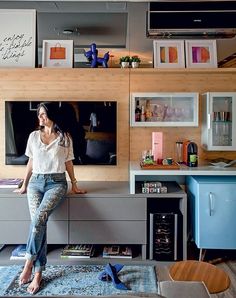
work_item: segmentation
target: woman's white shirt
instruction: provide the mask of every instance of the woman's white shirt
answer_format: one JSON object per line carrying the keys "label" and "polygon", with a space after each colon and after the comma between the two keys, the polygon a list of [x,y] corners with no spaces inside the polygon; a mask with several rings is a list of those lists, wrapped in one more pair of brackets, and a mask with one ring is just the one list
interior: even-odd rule
{"label": "woman's white shirt", "polygon": [[40,130],[32,132],[29,136],[26,149],[25,155],[33,159],[33,173],[36,174],[64,173],[66,170],[65,162],[75,159],[74,158],[72,141],[70,137],[68,141],[70,142],[66,141],[66,146],[60,145],[60,135],[53,141],[48,145],[44,144],[41,139],[40,134]]}

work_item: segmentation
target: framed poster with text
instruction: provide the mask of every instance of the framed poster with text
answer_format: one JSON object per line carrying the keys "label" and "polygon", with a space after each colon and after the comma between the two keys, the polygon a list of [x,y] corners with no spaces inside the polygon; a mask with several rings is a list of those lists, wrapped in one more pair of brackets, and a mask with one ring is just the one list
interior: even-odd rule
{"label": "framed poster with text", "polygon": [[36,37],[36,10],[12,9],[0,9],[0,68],[9,67],[35,67]]}

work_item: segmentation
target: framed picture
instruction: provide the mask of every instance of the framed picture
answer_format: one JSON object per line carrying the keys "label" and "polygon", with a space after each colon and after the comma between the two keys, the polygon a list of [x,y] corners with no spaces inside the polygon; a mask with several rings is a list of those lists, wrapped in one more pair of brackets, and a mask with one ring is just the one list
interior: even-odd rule
{"label": "framed picture", "polygon": [[42,67],[61,68],[72,68],[73,66],[73,40],[43,40],[43,44],[42,63]]}
{"label": "framed picture", "polygon": [[154,56],[154,68],[184,68],[185,66],[184,45],[184,41],[182,40],[155,40],[154,42],[153,40]]}
{"label": "framed picture", "polygon": [[30,101],[29,104],[29,110],[32,111],[37,111],[38,106],[40,103],[40,101]]}
{"label": "framed picture", "polygon": [[12,9],[0,9],[0,67],[35,67],[36,39],[36,10]]}
{"label": "framed picture", "polygon": [[189,68],[216,68],[217,66],[217,55],[216,40],[187,40],[185,41],[186,63],[186,67]]}

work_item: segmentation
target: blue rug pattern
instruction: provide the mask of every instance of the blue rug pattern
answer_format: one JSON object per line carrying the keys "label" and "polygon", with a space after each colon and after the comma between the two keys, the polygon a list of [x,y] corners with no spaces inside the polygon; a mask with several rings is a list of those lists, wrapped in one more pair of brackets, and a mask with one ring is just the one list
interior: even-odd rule
{"label": "blue rug pattern", "polygon": [[[125,266],[119,273],[119,279],[128,287],[128,291],[117,290],[113,285],[112,282],[103,282],[98,279],[98,274],[103,271],[105,266],[101,265],[58,265],[54,266],[47,266],[46,271],[43,272],[43,279],[40,290],[35,296],[73,295],[85,295],[90,296],[95,295],[95,296],[131,293],[157,293],[157,284],[154,266]],[[0,281],[1,287],[0,296],[30,296],[26,290],[28,285],[19,286],[18,284],[19,276],[22,270],[23,266],[4,266],[0,268]]]}
{"label": "blue rug pattern", "polygon": [[14,266],[0,266],[0,296],[3,296],[11,283],[16,277],[21,269],[22,269],[22,266],[12,265]]}

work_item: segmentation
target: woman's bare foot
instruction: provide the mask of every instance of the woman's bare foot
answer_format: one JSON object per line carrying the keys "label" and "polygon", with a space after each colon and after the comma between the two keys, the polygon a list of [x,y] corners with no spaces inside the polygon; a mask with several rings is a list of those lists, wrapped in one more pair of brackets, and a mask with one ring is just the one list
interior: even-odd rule
{"label": "woman's bare foot", "polygon": [[42,272],[36,272],[32,281],[28,287],[27,290],[28,293],[33,294],[37,293],[40,288],[40,286],[42,279]]}
{"label": "woman's bare foot", "polygon": [[28,260],[26,260],[23,271],[22,272],[19,278],[19,285],[22,285],[30,282],[31,278],[33,263],[32,261]]}

